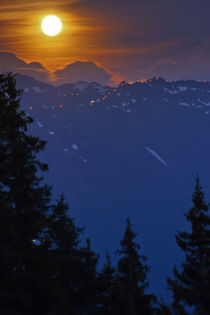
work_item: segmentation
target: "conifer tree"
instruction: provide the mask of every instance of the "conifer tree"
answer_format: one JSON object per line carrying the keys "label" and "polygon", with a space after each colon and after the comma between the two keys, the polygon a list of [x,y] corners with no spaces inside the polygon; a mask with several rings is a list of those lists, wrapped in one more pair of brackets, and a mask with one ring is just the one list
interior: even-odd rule
{"label": "conifer tree", "polygon": [[153,314],[154,312],[152,304],[156,301],[155,297],[151,295],[145,293],[145,289],[148,287],[147,274],[149,270],[148,266],[144,263],[147,259],[145,256],[139,255],[140,245],[135,242],[135,239],[137,235],[132,229],[131,223],[128,218],[125,232],[123,238],[121,242],[121,248],[118,252],[120,258],[118,262],[117,275],[117,309],[116,314],[145,315]]}
{"label": "conifer tree", "polygon": [[158,302],[158,306],[155,311],[155,315],[171,315],[172,313],[170,305],[165,304],[165,302],[161,299],[159,303]]}
{"label": "conifer tree", "polygon": [[76,226],[73,219],[68,215],[68,205],[66,204],[63,196],[62,195],[56,204],[52,206],[46,225],[46,232],[44,235],[44,243],[46,247],[45,258],[48,263],[47,270],[48,275],[47,280],[47,286],[50,293],[48,297],[51,311],[51,314],[76,314],[78,306],[79,282],[79,272],[81,272],[81,258],[79,245],[80,241],[80,236],[82,229]]}
{"label": "conifer tree", "polygon": [[111,264],[111,260],[109,255],[107,253],[106,262],[103,269],[98,275],[97,284],[97,288],[98,312],[101,315],[114,315],[115,313],[115,306],[116,302],[115,298],[116,286],[116,270]]}
{"label": "conifer tree", "polygon": [[86,239],[86,246],[80,248],[81,266],[79,273],[78,272],[79,276],[80,293],[78,301],[78,305],[80,305],[80,313],[83,314],[91,315],[96,313],[97,305],[96,306],[97,300],[97,280],[96,282],[97,276],[96,267],[98,262],[99,256],[100,255],[95,254],[91,248],[91,247],[90,238]]}
{"label": "conifer tree", "polygon": [[174,269],[174,279],[168,278],[169,288],[173,291],[174,304],[174,308],[177,314],[186,313],[184,309],[185,305],[195,308],[195,314],[204,315],[210,314],[210,234],[210,218],[208,205],[204,199],[204,194],[200,185],[200,180],[198,176],[196,178],[196,183],[192,199],[193,203],[192,207],[185,215],[186,219],[190,224],[191,228],[189,232],[178,232],[176,236],[176,241],[179,247],[181,248],[185,255],[185,259],[181,266],[181,270],[179,272],[176,266]]}
{"label": "conifer tree", "polygon": [[49,217],[46,242],[49,249],[49,264],[48,268],[51,275],[49,278],[52,279],[53,293],[51,296],[51,314],[71,314],[75,315],[86,314],[93,314],[96,308],[96,265],[99,257],[90,249],[90,241],[87,240],[87,246],[81,246],[80,236],[83,229],[76,226],[73,219],[71,219],[68,213],[68,206],[65,202],[62,195],[61,198],[53,208]]}
{"label": "conifer tree", "polygon": [[32,309],[31,313],[38,311],[39,306],[38,299],[43,302],[43,294],[41,294],[40,279],[37,272],[36,261],[38,257],[38,251],[42,248],[36,246],[35,241],[39,240],[44,228],[46,221],[45,219],[51,194],[49,187],[41,184],[42,177],[37,175],[38,171],[41,173],[47,170],[47,165],[40,162],[37,158],[37,154],[44,149],[45,143],[38,138],[27,135],[28,126],[33,120],[20,110],[19,105],[21,92],[16,89],[16,82],[14,78],[11,74],[3,75],[0,75],[0,313],[3,308],[3,314],[7,313],[6,308],[14,309],[10,313],[17,314],[19,309],[21,314],[28,313],[28,308]]}
{"label": "conifer tree", "polygon": [[19,108],[21,92],[16,89],[16,82],[12,74],[2,75],[0,77],[0,313],[6,315],[22,315],[27,314],[42,315],[93,314],[96,307],[96,265],[99,257],[91,250],[89,239],[86,246],[81,246],[80,241],[81,230],[68,215],[68,207],[62,195],[58,203],[52,203],[50,187],[42,183],[43,173],[48,169],[47,165],[40,162],[36,155],[45,148],[45,142],[28,134],[28,125],[32,123],[33,119],[27,116]]}

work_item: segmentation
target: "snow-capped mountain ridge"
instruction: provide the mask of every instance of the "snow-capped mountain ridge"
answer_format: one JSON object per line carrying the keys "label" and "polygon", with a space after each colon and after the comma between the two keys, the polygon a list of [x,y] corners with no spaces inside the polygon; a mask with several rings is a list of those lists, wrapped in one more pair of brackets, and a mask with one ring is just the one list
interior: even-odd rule
{"label": "snow-capped mountain ridge", "polygon": [[[155,78],[142,82],[129,83],[125,81],[121,82],[117,87],[112,88],[108,86],[101,86],[100,84],[96,83],[79,82],[75,84],[67,84],[57,87],[52,86],[44,83],[37,81],[23,80],[23,76],[18,75],[18,82],[21,81],[20,86],[24,88],[25,93],[33,94],[42,93],[45,95],[46,99],[52,95],[54,96],[54,106],[61,103],[64,99],[75,103],[92,106],[101,104],[107,106],[106,110],[118,110],[120,109],[128,113],[136,112],[135,104],[138,102],[155,102],[159,99],[167,103],[175,103],[180,106],[198,108],[202,108],[207,114],[206,107],[210,106],[210,82],[204,81],[183,80],[170,82],[161,78]],[[21,76],[22,82],[20,79]]]}

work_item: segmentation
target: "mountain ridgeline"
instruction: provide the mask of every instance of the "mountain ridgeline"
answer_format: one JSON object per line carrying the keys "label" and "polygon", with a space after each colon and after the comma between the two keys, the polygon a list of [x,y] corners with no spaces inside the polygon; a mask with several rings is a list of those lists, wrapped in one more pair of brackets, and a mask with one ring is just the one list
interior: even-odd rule
{"label": "mountain ridgeline", "polygon": [[114,88],[93,83],[80,82],[56,87],[40,82],[28,77],[16,75],[18,86],[24,90],[20,106],[35,120],[29,131],[49,143],[41,154],[40,159],[49,163],[49,173],[46,178],[47,182],[53,185],[57,194],[63,192],[70,206],[71,214],[82,226],[86,226],[86,232],[91,238],[94,249],[105,255],[108,248],[113,256],[124,229],[125,217],[131,217],[139,234],[144,254],[148,256],[151,269],[150,279],[152,292],[158,292],[166,297],[166,275],[170,275],[173,264],[181,262],[182,254],[177,248],[174,238],[175,231],[188,228],[183,217],[183,211],[189,207],[195,174],[199,173],[204,187],[210,187],[210,147],[209,143],[210,125],[210,82],[187,80],[169,82],[159,77],[142,82],[129,83],[125,82]]}

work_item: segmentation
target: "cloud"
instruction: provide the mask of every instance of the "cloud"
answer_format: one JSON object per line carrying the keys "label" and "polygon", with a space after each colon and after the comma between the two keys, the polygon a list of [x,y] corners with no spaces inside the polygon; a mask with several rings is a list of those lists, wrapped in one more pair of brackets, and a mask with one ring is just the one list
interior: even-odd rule
{"label": "cloud", "polygon": [[180,79],[184,77],[191,79],[210,80],[210,57],[209,53],[210,49],[210,37],[198,45],[187,51],[183,54],[173,59],[170,58],[166,59],[161,59],[152,67],[152,72],[158,75],[163,76],[169,79]]}
{"label": "cloud", "polygon": [[[44,1],[38,0],[31,1],[23,0],[1,0],[0,9],[0,50],[11,51],[25,60],[31,61],[36,60],[40,62],[51,71],[55,71],[64,65],[78,61],[91,60],[116,74],[129,80],[135,80],[152,76],[157,72],[172,76],[176,74],[175,63],[180,74],[182,73],[181,64],[186,68],[186,72],[190,71],[190,67],[195,76],[200,71],[196,65],[197,61],[186,66],[188,57],[179,58],[198,44],[191,43],[206,40],[209,35],[210,23],[208,16],[210,8],[210,0],[198,0],[187,1],[179,0],[174,1],[162,0],[108,0],[104,1],[94,0],[48,0]],[[64,26],[63,32],[57,38],[48,38],[41,33],[40,24],[43,16],[52,12],[59,15],[62,19]],[[22,71],[33,71],[38,79],[42,74],[42,81],[46,78],[47,71],[38,66],[26,64],[22,66]],[[205,53],[205,58],[200,63],[204,73],[208,58]],[[176,45],[170,42],[181,42]]]}
{"label": "cloud", "polygon": [[97,82],[103,85],[109,84],[111,79],[112,75],[103,68],[97,65],[93,62],[82,62],[78,61],[67,65],[66,67],[62,69],[57,71],[54,73],[55,77],[57,83],[61,84],[68,83],[74,83],[80,81],[93,82]]}
{"label": "cloud", "polygon": [[31,76],[37,80],[43,81],[47,82],[50,78],[50,73],[41,63],[37,62],[26,63],[26,62],[20,59],[14,54],[10,52],[0,52],[0,72],[9,72],[18,73],[23,75],[27,75]]}
{"label": "cloud", "polygon": [[110,73],[109,71],[98,65],[93,62],[79,62],[81,61],[71,63],[64,67],[65,68],[60,69],[53,73],[47,69],[40,63],[35,61],[28,63],[23,60],[19,58],[14,54],[10,52],[0,52],[0,73],[5,72],[11,72],[29,76],[37,80],[54,84],[58,84],[73,83],[80,81],[92,82],[96,82],[102,85],[112,85],[116,82],[122,81],[120,77]]}

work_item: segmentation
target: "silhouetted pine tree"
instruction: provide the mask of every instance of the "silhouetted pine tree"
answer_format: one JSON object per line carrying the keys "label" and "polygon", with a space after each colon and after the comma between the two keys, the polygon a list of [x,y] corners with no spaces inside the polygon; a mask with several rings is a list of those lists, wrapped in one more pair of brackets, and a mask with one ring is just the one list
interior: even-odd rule
{"label": "silhouetted pine tree", "polygon": [[152,305],[156,300],[154,296],[145,293],[145,290],[148,286],[147,277],[147,273],[149,269],[145,262],[147,259],[145,256],[139,255],[140,245],[134,242],[137,235],[133,230],[129,219],[127,219],[127,224],[125,232],[123,238],[121,242],[121,248],[118,252],[121,258],[118,263],[117,274],[117,305],[116,314],[127,315],[127,314],[134,315],[153,314],[154,310]]}
{"label": "silhouetted pine tree", "polygon": [[55,205],[49,218],[47,242],[49,247],[49,267],[51,275],[53,290],[51,305],[51,314],[93,314],[96,307],[96,265],[99,257],[90,249],[90,241],[87,239],[87,246],[80,246],[80,237],[82,229],[78,228],[68,214],[68,207],[62,196],[56,205]]}
{"label": "silhouetted pine tree", "polygon": [[195,314],[204,315],[210,314],[210,219],[208,206],[204,200],[204,195],[200,183],[199,177],[197,177],[192,202],[193,200],[193,207],[184,215],[191,226],[191,232],[178,232],[176,236],[176,241],[179,246],[185,253],[185,261],[182,263],[181,272],[175,266],[174,271],[174,279],[168,278],[169,288],[173,291],[174,304],[174,308],[177,314],[184,314],[184,310],[183,305],[187,305],[195,308]]}
{"label": "silhouetted pine tree", "polygon": [[68,208],[64,201],[63,196],[55,205],[51,200],[51,189],[46,185],[42,184],[42,173],[47,170],[47,165],[41,163],[37,158],[37,154],[44,149],[45,143],[38,138],[28,135],[28,125],[34,121],[23,112],[19,108],[19,97],[21,93],[16,90],[16,83],[12,74],[7,75],[0,75],[0,314],[9,315],[17,315],[31,314],[42,315],[93,314],[96,306],[96,265],[98,258],[91,249],[89,240],[86,247],[80,245],[80,238],[81,230],[68,215]]}
{"label": "silhouetted pine tree", "polygon": [[160,303],[159,301],[158,306],[155,311],[155,315],[170,315],[172,314],[171,307],[169,305],[165,304],[166,303],[162,300],[160,300]]}
{"label": "silhouetted pine tree", "polygon": [[98,274],[97,285],[97,297],[98,313],[96,314],[107,315],[114,315],[115,313],[116,299],[115,292],[116,294],[116,270],[111,264],[110,256],[108,254],[106,258],[107,260],[102,271]]}
{"label": "silhouetted pine tree", "polygon": [[96,313],[97,293],[97,275],[96,268],[99,257],[99,255],[97,255],[92,251],[90,243],[90,239],[86,239],[86,246],[80,249],[81,261],[81,269],[79,273],[79,275],[80,295],[78,301],[79,309],[79,313],[77,314],[82,314],[91,315]]}
{"label": "silhouetted pine tree", "polygon": [[42,309],[44,309],[44,296],[40,284],[42,275],[37,269],[36,261],[38,258],[41,247],[37,247],[35,242],[39,240],[46,222],[46,215],[51,194],[48,185],[41,185],[41,178],[37,174],[38,170],[42,172],[47,170],[47,165],[39,162],[36,156],[45,147],[45,142],[37,138],[27,134],[28,126],[32,121],[31,117],[26,117],[25,113],[19,109],[19,101],[20,91],[16,91],[16,83],[14,77],[10,74],[6,75],[0,75],[0,314],[28,314],[29,308],[32,314],[40,309],[42,303]]}
{"label": "silhouetted pine tree", "polygon": [[47,248],[46,259],[48,263],[48,280],[47,284],[50,294],[48,298],[51,311],[51,314],[76,314],[78,306],[79,282],[79,274],[81,267],[80,248],[79,248],[81,229],[75,225],[74,220],[69,217],[68,210],[68,205],[65,203],[63,195],[60,199],[51,209],[51,212],[48,217],[44,242]]}

